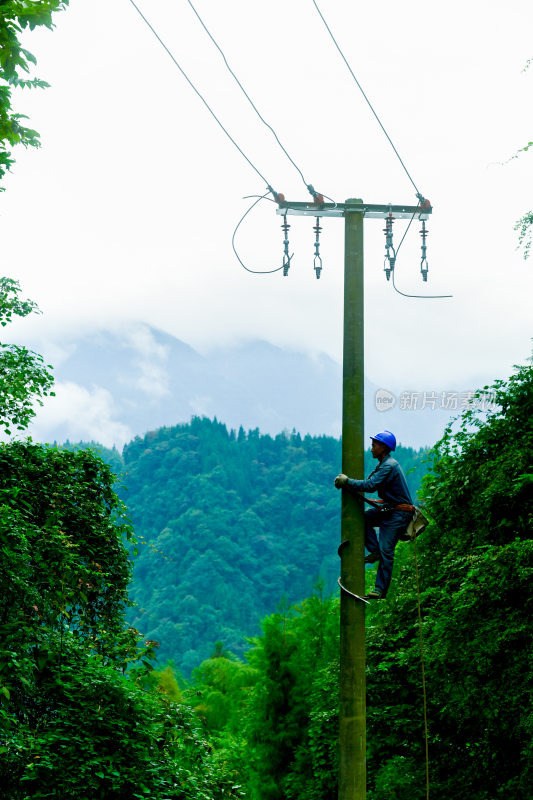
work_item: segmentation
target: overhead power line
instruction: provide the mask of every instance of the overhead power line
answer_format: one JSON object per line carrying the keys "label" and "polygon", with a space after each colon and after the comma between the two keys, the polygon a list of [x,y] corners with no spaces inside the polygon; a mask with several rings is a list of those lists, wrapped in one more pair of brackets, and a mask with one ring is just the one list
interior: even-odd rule
{"label": "overhead power line", "polygon": [[224,62],[226,67],[261,121],[271,132],[279,146],[290,162],[298,172],[304,184],[314,198],[317,198],[317,193],[312,185],[307,182],[302,171],[291,156],[280,140],[275,130],[264,118],[256,106],[233,70],[230,66],[222,49],[213,36],[191,0],[186,0],[210,39],[219,52]]}
{"label": "overhead power line", "polygon": [[196,94],[200,99],[219,126],[242,156],[257,174],[264,182],[269,191],[273,194],[274,198],[278,196],[267,180],[255,165],[244,152],[222,123],[206,100],[180,65],[173,54],[134,1],[135,0],[128,0],[146,25],[163,48]]}
{"label": "overhead power line", "polygon": [[315,7],[331,38],[350,73],[381,128],[415,190],[418,200],[424,200],[424,199],[410,174],[391,139],[369,99],[358,80],[330,28],[316,1],[312,0]]}

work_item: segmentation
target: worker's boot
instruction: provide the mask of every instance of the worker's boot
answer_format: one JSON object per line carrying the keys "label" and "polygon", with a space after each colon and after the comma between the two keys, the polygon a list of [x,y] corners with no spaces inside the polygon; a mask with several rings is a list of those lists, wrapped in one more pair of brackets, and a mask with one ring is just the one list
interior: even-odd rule
{"label": "worker's boot", "polygon": [[380,551],[378,550],[368,554],[364,559],[365,563],[370,564],[378,562],[381,558]]}

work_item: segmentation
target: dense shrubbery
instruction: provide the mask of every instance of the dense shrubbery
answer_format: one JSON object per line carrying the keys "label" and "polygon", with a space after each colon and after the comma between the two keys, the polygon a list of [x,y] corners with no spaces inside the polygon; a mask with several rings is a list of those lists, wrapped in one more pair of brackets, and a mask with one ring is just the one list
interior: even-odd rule
{"label": "dense shrubbery", "polygon": [[[494,386],[499,410],[486,414],[467,411],[455,432],[447,430],[435,449],[432,469],[424,483],[423,496],[432,523],[417,544],[428,705],[431,795],[468,800],[495,800],[509,796],[517,800],[530,800],[533,781],[533,722],[531,717],[533,577],[533,368],[524,366],[507,382]],[[254,680],[232,704],[234,712],[217,731],[219,754],[230,753],[237,770],[246,777],[252,800],[335,798],[338,690],[338,603],[314,597],[297,607],[268,617],[248,657]],[[370,607],[367,618],[367,689],[368,799],[422,800],[426,797],[423,707],[414,546],[400,545],[389,598]],[[204,665],[195,675],[202,694],[208,697],[213,684]],[[235,672],[245,665],[231,664]]]}
{"label": "dense shrubbery", "polygon": [[[174,704],[164,691],[145,692],[142,683],[148,683],[154,644],[149,641],[140,646],[138,633],[124,624],[130,568],[125,542],[132,534],[124,509],[113,489],[114,477],[107,465],[89,451],[71,452],[29,443],[13,442],[0,448],[0,796],[16,800],[62,796],[90,800],[115,798],[196,798],[235,797],[233,776],[214,762],[198,722],[188,707]],[[166,689],[162,675],[157,688]]]}

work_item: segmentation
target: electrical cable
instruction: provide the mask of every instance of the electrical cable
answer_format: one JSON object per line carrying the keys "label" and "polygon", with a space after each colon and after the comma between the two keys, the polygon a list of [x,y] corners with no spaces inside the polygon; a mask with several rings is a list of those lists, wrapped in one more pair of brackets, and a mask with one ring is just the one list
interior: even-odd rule
{"label": "electrical cable", "polygon": [[[392,284],[395,291],[403,297],[421,299],[443,299],[452,298],[454,295],[429,295],[407,294],[397,288],[395,280],[395,269],[392,269]],[[416,215],[416,211],[411,217],[398,246],[395,252],[395,259],[397,260],[398,253]],[[395,260],[395,267],[397,262]]]}
{"label": "electrical cable", "polygon": [[[254,270],[246,266],[238,254],[235,244],[235,237],[240,226],[246,217],[261,200],[266,199],[271,200],[267,197],[268,193],[261,196],[249,196],[243,199],[249,199],[250,197],[254,197],[258,198],[254,202],[241,217],[234,230],[232,237],[232,248],[237,259],[243,268],[248,272],[255,274],[271,274],[282,270],[283,266],[269,270]],[[275,202],[272,199],[271,202]],[[290,258],[292,259],[292,254]]]}
{"label": "electrical cable", "polygon": [[276,141],[288,159],[297,171],[306,187],[314,198],[318,193],[315,192],[314,187],[307,182],[302,171],[298,166],[286,149],[280,140],[274,129],[264,118],[254,103],[237,76],[230,66],[222,49],[211,33],[197,10],[191,0],[186,0],[208,36],[221,55],[227,69],[232,76],[253,109],[263,124],[270,130]]}
{"label": "electrical cable", "polygon": [[170,57],[183,76],[200,99],[225,134],[243,157],[264,182],[271,193],[276,197],[276,194],[266,179],[259,170],[247,156],[218,118],[215,113],[180,65],[170,50],[133,0],[128,0],[152,33]]}
{"label": "electrical cable", "polygon": [[371,110],[392,148],[416,192],[418,199],[423,198],[410,174],[385,128],[358,80],[334,36],[319,7],[316,0],[312,0],[314,5],[341,57]]}

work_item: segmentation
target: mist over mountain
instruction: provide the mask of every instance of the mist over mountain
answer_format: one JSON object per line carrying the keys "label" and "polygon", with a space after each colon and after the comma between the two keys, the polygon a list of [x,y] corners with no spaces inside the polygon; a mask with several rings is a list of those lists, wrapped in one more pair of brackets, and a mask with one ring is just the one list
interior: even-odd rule
{"label": "mist over mountain", "polygon": [[[32,344],[54,367],[56,397],[50,399],[39,413],[30,433],[34,439],[43,441],[92,440],[120,448],[133,437],[161,427],[189,421],[192,416],[216,417],[230,428],[258,429],[273,436],[283,430],[340,436],[342,412],[342,366],[323,353],[315,355],[283,349],[265,341],[250,341],[201,354],[181,340],[140,322],[117,331],[100,330],[55,343]],[[430,445],[438,439],[451,412],[430,404],[424,408],[403,408],[385,384],[379,387],[365,379],[365,427],[367,435],[384,428],[392,429],[403,444],[415,447]]]}

